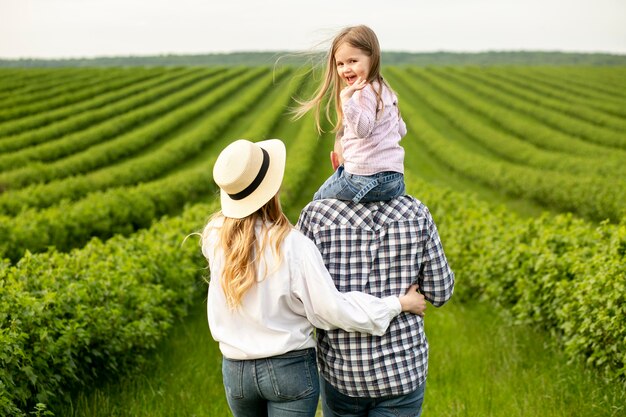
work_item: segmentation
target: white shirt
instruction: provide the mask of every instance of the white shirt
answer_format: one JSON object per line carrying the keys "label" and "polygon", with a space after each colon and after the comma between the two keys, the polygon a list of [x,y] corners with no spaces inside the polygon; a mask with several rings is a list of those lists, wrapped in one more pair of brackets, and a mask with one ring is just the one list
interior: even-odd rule
{"label": "white shirt", "polygon": [[[281,247],[284,259],[276,271],[276,260],[268,244],[262,263],[257,269],[258,276],[257,281],[243,296],[241,305],[235,311],[228,307],[220,282],[220,274],[223,268],[224,255],[217,240],[218,221],[208,225],[212,229],[202,244],[202,251],[209,263],[211,277],[208,293],[207,309],[209,326],[213,337],[218,343],[223,356],[232,359],[254,359],[279,355],[290,351],[316,347],[313,333],[314,327],[329,330],[339,328],[346,330],[380,335],[384,334],[391,320],[402,311],[398,297],[377,298],[361,292],[341,293],[337,291],[315,244],[296,229],[289,231]],[[258,237],[262,227],[260,221],[256,229]],[[265,270],[274,271],[262,279]]]}

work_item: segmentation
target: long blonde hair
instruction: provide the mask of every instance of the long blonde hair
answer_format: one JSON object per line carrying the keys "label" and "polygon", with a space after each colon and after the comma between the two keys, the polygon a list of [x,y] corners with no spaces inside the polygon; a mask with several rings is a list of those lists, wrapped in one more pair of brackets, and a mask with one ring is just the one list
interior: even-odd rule
{"label": "long blonde hair", "polygon": [[[257,272],[265,249],[269,243],[276,261],[276,269],[282,262],[282,255],[280,248],[286,236],[293,227],[283,212],[280,203],[279,196],[277,193],[273,198],[253,214],[241,219],[236,219],[223,216],[221,212],[217,213],[209,220],[209,224],[218,219],[224,219],[218,232],[219,247],[224,251],[224,267],[219,278],[229,307],[235,310],[241,303],[242,297],[255,283],[257,279]],[[259,219],[261,223],[260,242],[254,230]],[[205,241],[212,229],[207,226],[201,238]],[[263,279],[271,272],[266,269]]]}
{"label": "long blonde hair", "polygon": [[[379,89],[375,92],[377,96],[377,108],[382,102],[381,96],[383,85],[389,86],[383,79],[381,75],[381,51],[377,36],[372,29],[364,25],[345,27],[335,36],[326,57],[326,65],[323,82],[310,99],[303,101],[299,101],[294,113],[294,118],[299,119],[313,108],[315,112],[315,120],[318,133],[322,133],[320,115],[324,101],[325,117],[333,127],[333,132],[341,131],[343,114],[341,106],[340,95],[342,88],[342,82],[337,72],[335,54],[338,48],[345,43],[362,51],[370,57],[370,66],[367,83],[371,83],[375,81],[379,82]],[[331,109],[334,105],[336,120],[331,117]]]}

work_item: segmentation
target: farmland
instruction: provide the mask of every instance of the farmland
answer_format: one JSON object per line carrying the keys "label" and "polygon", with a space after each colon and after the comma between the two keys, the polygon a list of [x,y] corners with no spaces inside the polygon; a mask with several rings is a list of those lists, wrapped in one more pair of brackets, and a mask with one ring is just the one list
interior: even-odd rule
{"label": "farmland", "polygon": [[[208,275],[194,234],[219,206],[211,169],[219,150],[236,138],[256,140],[278,137],[286,141],[288,157],[281,199],[292,222],[330,171],[327,155],[334,141],[330,133],[317,137],[311,116],[294,123],[288,113],[294,98],[315,89],[315,78],[295,67],[209,67],[0,69],[0,259],[0,414],[29,413],[38,404],[54,404],[70,397],[75,389],[146,364],[175,326],[202,305]],[[580,363],[601,377],[623,385],[626,373],[626,67],[431,67],[395,66],[382,72],[400,98],[400,108],[409,132],[403,140],[408,191],[431,209],[457,279],[455,303],[485,302],[509,321],[528,326],[548,336],[572,363]]]}

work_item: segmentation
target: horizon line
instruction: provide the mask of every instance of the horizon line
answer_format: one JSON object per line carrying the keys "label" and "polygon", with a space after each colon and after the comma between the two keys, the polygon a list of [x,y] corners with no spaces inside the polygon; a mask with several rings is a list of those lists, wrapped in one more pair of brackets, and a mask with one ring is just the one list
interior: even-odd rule
{"label": "horizon line", "polygon": [[[270,54],[293,53],[297,54],[303,51],[287,50],[243,50],[237,51],[186,53],[169,52],[150,54],[142,54],[79,56],[41,57],[30,56],[12,57],[4,57],[0,56],[0,61],[22,61],[26,60],[37,61],[89,60],[104,59],[129,58],[146,58],[169,57],[200,56],[223,55],[252,54]],[[621,56],[626,57],[626,52],[592,51],[574,51],[554,49],[490,49],[474,51],[467,51],[439,49],[437,50],[414,51],[400,50],[388,50],[381,52],[384,54],[395,53],[419,55],[424,54],[440,54],[475,55],[493,53],[535,53],[558,54],[585,55],[602,55]],[[324,53],[326,51],[321,50],[313,52]]]}

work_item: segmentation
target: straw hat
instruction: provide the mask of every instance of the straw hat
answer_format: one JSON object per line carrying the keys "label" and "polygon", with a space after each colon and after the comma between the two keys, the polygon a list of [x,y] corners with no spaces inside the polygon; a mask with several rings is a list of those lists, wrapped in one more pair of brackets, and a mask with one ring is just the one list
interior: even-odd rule
{"label": "straw hat", "polygon": [[286,149],[284,143],[278,139],[272,139],[254,143],[248,140],[240,139],[227,146],[219,155],[213,169],[213,176],[214,180],[221,190],[221,205],[224,216],[238,219],[243,218],[255,212],[270,200],[279,190],[284,174],[286,158]]}

